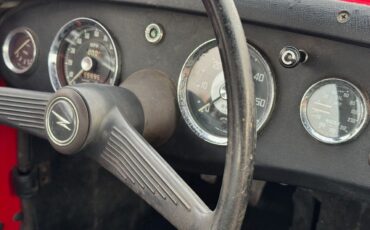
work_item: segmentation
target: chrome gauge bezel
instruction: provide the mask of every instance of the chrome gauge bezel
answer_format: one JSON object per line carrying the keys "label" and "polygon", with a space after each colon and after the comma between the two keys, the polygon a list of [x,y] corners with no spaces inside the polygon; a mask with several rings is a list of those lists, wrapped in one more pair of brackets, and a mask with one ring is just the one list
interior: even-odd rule
{"label": "chrome gauge bezel", "polygon": [[[352,140],[358,136],[364,128],[368,121],[369,110],[367,97],[365,95],[360,89],[350,82],[342,79],[336,78],[329,78],[318,81],[314,84],[308,88],[303,97],[300,104],[300,116],[302,124],[305,129],[312,137],[321,142],[328,144],[339,144],[347,142]],[[308,103],[311,97],[317,90],[326,85],[332,83],[339,83],[337,82],[344,84],[351,89],[353,93],[355,93],[356,97],[360,99],[363,109],[362,119],[361,120],[353,131],[348,134],[341,137],[335,138],[328,137],[321,134],[314,129],[310,124],[307,112],[308,107]]]}
{"label": "chrome gauge bezel", "polygon": [[[36,61],[38,53],[38,50],[35,39],[34,34],[31,29],[30,29],[26,27],[20,27],[11,31],[7,36],[4,41],[3,48],[2,46],[2,51],[4,62],[8,69],[17,74],[22,74],[28,72],[34,65]],[[9,52],[10,44],[12,40],[17,34],[22,34],[20,33],[26,34],[30,39],[33,47],[33,51],[32,56],[33,60],[32,62],[27,68],[21,69],[17,67],[13,64],[9,55]]]}
{"label": "chrome gauge bezel", "polygon": [[[209,143],[222,146],[226,146],[228,142],[228,138],[226,137],[218,136],[210,133],[199,125],[192,114],[189,107],[187,95],[188,81],[192,69],[195,64],[201,56],[209,50],[217,46],[217,42],[216,39],[212,39],[205,42],[200,45],[192,52],[190,54],[186,60],[181,70],[178,82],[177,93],[177,98],[180,111],[185,122],[192,131],[199,137]],[[265,125],[269,119],[272,113],[273,108],[275,103],[276,95],[275,91],[276,91],[275,77],[270,67],[265,58],[255,47],[248,43],[248,48],[256,53],[260,58],[267,70],[272,79],[272,86],[269,93],[270,93],[272,99],[267,108],[268,113],[261,121],[257,128],[257,131],[260,131]]]}
{"label": "chrome gauge bezel", "polygon": [[120,58],[115,41],[108,30],[101,23],[94,19],[85,17],[80,17],[72,20],[66,23],[58,32],[55,37],[53,41],[49,52],[48,61],[49,78],[52,86],[55,91],[59,89],[64,86],[59,80],[61,76],[58,76],[58,56],[61,50],[61,44],[64,40],[68,34],[76,28],[75,23],[78,21],[83,26],[89,26],[98,28],[106,34],[109,40],[113,47],[115,57],[117,61],[113,77],[112,84],[116,84],[119,78],[120,70]]}

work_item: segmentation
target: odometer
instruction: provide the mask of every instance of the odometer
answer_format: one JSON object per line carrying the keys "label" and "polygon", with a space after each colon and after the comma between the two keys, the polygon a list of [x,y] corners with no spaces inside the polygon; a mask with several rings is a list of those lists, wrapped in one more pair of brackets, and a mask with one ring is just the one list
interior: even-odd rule
{"label": "odometer", "polygon": [[[201,138],[211,143],[219,145],[227,145],[227,96],[224,77],[221,60],[215,39],[203,44],[192,52],[186,61],[181,72],[178,87],[178,101],[183,118],[193,132]],[[253,47],[253,46],[248,45],[251,58],[252,70],[255,86],[255,90],[257,114],[257,130],[261,130],[271,114],[275,97],[275,86],[273,74],[268,64],[261,54]]]}
{"label": "odometer", "polygon": [[303,125],[309,134],[319,141],[330,144],[336,144],[346,142],[357,136],[364,127],[368,118],[367,100],[363,93],[354,85],[347,81],[340,79],[331,78],[320,81],[310,87],[306,92],[301,102],[301,110],[300,114]]}
{"label": "odometer", "polygon": [[106,29],[98,22],[92,19],[86,18],[77,18],[66,24],[58,33],[53,42],[49,56],[49,72],[54,90],[66,85],[70,85],[82,83],[86,83],[115,84],[117,80],[119,72],[118,53],[114,40]]}

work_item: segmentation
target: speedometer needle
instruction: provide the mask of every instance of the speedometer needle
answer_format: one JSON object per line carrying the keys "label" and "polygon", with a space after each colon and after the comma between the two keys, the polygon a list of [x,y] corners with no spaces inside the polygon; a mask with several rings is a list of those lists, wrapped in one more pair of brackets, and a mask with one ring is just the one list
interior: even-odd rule
{"label": "speedometer needle", "polygon": [[72,83],[73,82],[79,78],[82,74],[84,71],[82,68],[71,80],[70,82]]}
{"label": "speedometer needle", "polygon": [[103,59],[97,56],[93,57],[98,61],[98,63],[102,64],[104,67],[113,72],[115,71],[114,67],[113,67]]}

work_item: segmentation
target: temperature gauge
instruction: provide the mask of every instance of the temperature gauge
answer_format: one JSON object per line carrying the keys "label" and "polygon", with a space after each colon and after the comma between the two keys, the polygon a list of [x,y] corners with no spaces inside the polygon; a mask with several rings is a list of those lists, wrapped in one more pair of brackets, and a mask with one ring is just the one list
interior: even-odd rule
{"label": "temperature gauge", "polygon": [[37,52],[34,36],[30,30],[22,27],[23,28],[18,28],[10,32],[6,38],[3,47],[3,58],[6,65],[11,71],[17,74],[21,74],[29,71],[35,62],[36,58]]}
{"label": "temperature gauge", "polygon": [[348,81],[332,78],[319,81],[308,89],[303,98],[301,104],[301,119],[304,126],[308,133],[316,139],[322,142],[330,144],[336,144],[345,142],[350,140],[357,136],[364,127],[366,123],[368,115],[367,101],[365,97],[359,89]]}

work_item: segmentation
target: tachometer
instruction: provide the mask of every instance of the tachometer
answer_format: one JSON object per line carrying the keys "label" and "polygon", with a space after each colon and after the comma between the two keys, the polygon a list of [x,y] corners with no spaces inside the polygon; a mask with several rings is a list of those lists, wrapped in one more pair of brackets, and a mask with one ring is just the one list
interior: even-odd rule
{"label": "tachometer", "polygon": [[363,93],[355,86],[350,82],[340,79],[331,78],[320,81],[310,87],[304,95],[301,104],[300,114],[303,125],[309,134],[319,141],[330,144],[336,144],[346,142],[357,136],[364,127],[368,118],[367,100]]}
{"label": "tachometer", "polygon": [[114,40],[104,26],[95,20],[88,18],[77,18],[64,25],[54,39],[49,55],[49,72],[52,84],[55,90],[65,85],[71,85],[81,83],[88,83],[115,84],[119,75],[119,61],[118,52]]}
{"label": "tachometer", "polygon": [[[181,71],[178,87],[178,101],[182,115],[184,119],[193,132],[201,138],[211,143],[219,145],[227,145],[227,96],[221,60],[218,48],[215,40],[210,40],[194,50],[187,59]],[[252,46],[248,45],[251,58],[252,70],[255,85],[255,89],[257,113],[257,131],[262,128],[270,116],[273,106],[275,98],[275,84],[272,72],[266,61],[260,53]]]}

